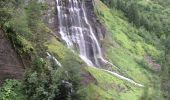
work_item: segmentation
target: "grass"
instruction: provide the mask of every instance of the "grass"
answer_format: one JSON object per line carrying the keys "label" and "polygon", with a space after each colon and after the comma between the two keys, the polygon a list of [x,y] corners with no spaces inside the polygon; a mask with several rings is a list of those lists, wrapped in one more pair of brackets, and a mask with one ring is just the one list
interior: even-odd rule
{"label": "grass", "polygon": [[[98,17],[102,23],[106,26],[107,30],[107,37],[111,37],[111,41],[109,43],[107,38],[104,42],[105,43],[106,57],[111,61],[117,66],[119,67],[122,75],[132,79],[137,82],[142,84],[146,86],[146,88],[143,88],[137,87],[130,83],[120,79],[108,73],[95,69],[89,67],[85,69],[90,72],[92,76],[96,79],[96,83],[92,83],[88,84],[82,89],[87,93],[86,98],[86,100],[140,100],[143,96],[147,95],[149,99],[149,97],[154,97],[161,100],[160,83],[159,76],[156,74],[151,73],[147,68],[145,68],[143,64],[139,63],[140,62],[144,60],[144,55],[148,55],[156,59],[160,56],[160,52],[152,43],[146,42],[144,41],[149,39],[150,41],[154,42],[148,33],[147,34],[149,35],[144,37],[141,36],[141,31],[128,22],[126,18],[124,17],[123,13],[114,9],[109,9],[108,7],[98,0],[95,0],[95,11],[98,15]],[[50,39],[45,45],[47,46],[49,52],[53,53],[59,61],[64,59],[71,51],[53,37],[51,37],[51,41]],[[112,42],[114,41],[115,42],[114,46],[113,46]],[[143,31],[142,32],[146,32],[146,31],[141,30]],[[147,93],[144,92],[147,91]],[[110,43],[112,44],[107,44]]]}
{"label": "grass", "polygon": [[[158,59],[161,53],[161,51],[156,48],[156,46],[151,43],[145,42],[146,38],[142,37],[141,36],[141,31],[135,27],[130,23],[127,20],[124,16],[123,13],[114,9],[110,9],[99,0],[95,0],[95,10],[100,20],[106,27],[108,35],[112,37],[112,41],[113,40],[119,45],[117,46],[109,45],[105,45],[106,53],[106,55],[113,63],[114,64],[120,68],[121,72],[121,74],[134,80],[149,87],[148,91],[148,95],[151,95],[156,94],[156,95],[160,94],[160,88],[159,86],[160,82],[158,74],[154,74],[152,73],[140,63],[138,63],[145,59],[144,58],[145,55],[148,55],[155,59]],[[119,94],[120,98],[115,100],[139,100],[142,93],[137,87],[132,91],[127,91],[127,93],[121,93]],[[104,80],[104,82],[108,82],[105,80],[111,81],[112,79],[105,78],[97,80],[99,81]],[[151,35],[150,35],[146,36],[144,36],[148,39],[153,39],[147,37],[151,37]],[[113,83],[118,83],[121,81],[115,81]],[[94,75],[94,78],[95,77],[98,72],[97,71]],[[104,40],[108,42],[108,39]],[[113,90],[115,89],[111,89],[111,91]],[[160,98],[158,99],[161,99],[161,95]],[[95,73],[92,71],[91,71],[91,72]],[[145,32],[147,31],[142,31]],[[100,75],[103,76],[105,75]]]}
{"label": "grass", "polygon": [[70,53],[69,49],[64,46],[64,45],[60,43],[62,42],[57,41],[57,39],[55,37],[51,36],[48,42],[45,43],[45,45],[48,49],[48,51],[52,53],[60,60],[62,60],[64,58],[66,58],[64,57],[68,54],[66,53]]}
{"label": "grass", "polygon": [[[143,90],[143,88],[141,88],[137,87],[130,83],[120,79],[110,74],[97,69],[92,68],[88,68],[85,70],[88,70],[97,81],[97,83],[96,84],[92,83],[94,84],[89,84],[86,88],[87,93],[92,95],[90,95],[88,95],[88,99],[86,100],[125,100],[126,97],[126,100],[138,100],[141,96],[141,94]],[[95,94],[95,98],[91,99],[92,96],[94,96]],[[96,99],[99,98],[101,99]],[[94,92],[95,91],[97,92]]]}
{"label": "grass", "polygon": [[84,89],[87,93],[87,95],[85,99],[86,100],[113,100],[113,96],[114,95],[110,94],[98,86],[97,86],[94,84],[90,84]]}
{"label": "grass", "polygon": [[[129,99],[126,100],[134,100],[131,98],[140,98],[141,94],[143,90],[144,89],[134,86],[128,82],[122,80],[108,73],[90,67],[86,67],[85,69],[90,72],[95,79],[96,79],[97,83],[91,83],[84,87],[82,91],[84,91],[87,93],[85,99],[86,100],[115,100],[113,99],[119,100],[119,98],[122,98],[126,96],[129,96]],[[51,37],[51,39],[46,43],[45,44],[47,47],[49,52],[53,53],[57,58],[60,61],[64,60],[64,59],[70,51],[69,49],[68,49],[62,44],[53,37]]]}

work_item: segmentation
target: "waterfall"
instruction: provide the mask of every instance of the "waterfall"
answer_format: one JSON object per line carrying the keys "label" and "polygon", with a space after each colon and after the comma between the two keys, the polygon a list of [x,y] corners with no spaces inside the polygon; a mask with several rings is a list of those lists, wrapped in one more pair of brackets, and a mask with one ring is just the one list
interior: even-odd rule
{"label": "waterfall", "polygon": [[46,52],[47,56],[47,59],[50,60],[54,61],[54,64],[60,67],[62,67],[61,63],[53,56],[48,52]]}
{"label": "waterfall", "polygon": [[66,1],[60,0],[56,0],[57,4],[58,17],[59,27],[59,32],[61,36],[62,39],[64,40],[68,47],[74,49],[74,48],[78,49],[81,58],[90,66],[100,66],[100,63],[99,65],[100,60],[103,60],[102,55],[101,49],[98,41],[94,34],[93,29],[90,24],[87,18],[84,4],[81,3],[77,0],[70,0]]}
{"label": "waterfall", "polygon": [[139,86],[143,86],[137,83],[136,83],[132,80],[122,76],[114,72],[108,71],[110,70],[102,69],[98,68],[99,66],[100,68],[101,64],[109,64],[113,66],[115,66],[114,65],[103,58],[102,52],[99,41],[98,40],[95,35],[95,33],[92,26],[91,26],[90,22],[87,17],[86,10],[86,8],[84,2],[79,0],[56,0],[57,7],[58,21],[58,30],[61,36],[62,40],[66,43],[67,47],[71,49],[76,50],[79,52],[79,55],[81,58],[83,60],[90,66],[94,68],[97,68],[101,70],[105,71],[113,75],[130,82],[135,84]]}

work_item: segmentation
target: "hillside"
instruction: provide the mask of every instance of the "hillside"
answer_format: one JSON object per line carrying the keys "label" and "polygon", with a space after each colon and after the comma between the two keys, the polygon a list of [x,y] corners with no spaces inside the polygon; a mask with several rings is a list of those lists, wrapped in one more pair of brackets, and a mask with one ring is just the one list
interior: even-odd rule
{"label": "hillside", "polygon": [[169,29],[170,25],[170,2],[167,0],[86,0],[43,0],[44,1],[28,0],[23,1],[21,0],[5,0],[7,1],[0,0],[0,29],[4,30],[0,32],[0,83],[3,83],[0,89],[0,100],[55,100],[170,100],[170,94],[169,96],[170,88],[169,81],[170,41]]}

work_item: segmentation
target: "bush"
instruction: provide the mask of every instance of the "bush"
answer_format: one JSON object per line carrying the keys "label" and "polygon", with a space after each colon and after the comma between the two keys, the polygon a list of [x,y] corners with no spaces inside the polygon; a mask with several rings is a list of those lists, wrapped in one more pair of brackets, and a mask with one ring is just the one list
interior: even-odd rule
{"label": "bush", "polygon": [[24,90],[25,90],[29,100],[70,100],[81,100],[82,96],[82,95],[79,94],[78,91],[80,88],[80,80],[81,82],[80,73],[81,66],[80,63],[76,60],[78,60],[77,58],[73,58],[74,55],[67,54],[69,55],[67,56],[66,56],[62,62],[62,67],[57,67],[52,64],[54,64],[53,61],[48,61],[41,58],[39,58],[35,59],[34,64],[31,70],[27,71],[26,76],[24,82]]}
{"label": "bush", "polygon": [[6,80],[6,81],[2,87],[0,87],[0,100],[12,100],[10,99],[15,100],[26,100],[26,96],[24,94],[23,90],[22,85],[19,81],[10,79]]}
{"label": "bush", "polygon": [[51,66],[48,66],[46,61],[41,58],[37,58],[34,63],[33,69],[29,70],[26,74],[26,76],[24,82],[24,88],[28,97],[29,100],[52,100],[58,92],[58,86],[61,74],[62,74],[62,70],[58,70],[55,68],[48,68]]}
{"label": "bush", "polygon": [[[80,86],[81,76],[80,78],[81,69],[81,65],[78,58],[76,58],[74,54],[69,54],[69,52],[65,58],[64,58],[63,62],[62,62],[65,73],[64,77],[63,78],[64,81],[68,82],[68,84],[62,83],[60,84],[59,91],[59,93],[61,94],[57,95],[56,100],[81,100],[83,98],[81,94],[78,93],[78,91],[81,87]],[[72,86],[70,87],[66,85],[68,85],[71,84]]]}

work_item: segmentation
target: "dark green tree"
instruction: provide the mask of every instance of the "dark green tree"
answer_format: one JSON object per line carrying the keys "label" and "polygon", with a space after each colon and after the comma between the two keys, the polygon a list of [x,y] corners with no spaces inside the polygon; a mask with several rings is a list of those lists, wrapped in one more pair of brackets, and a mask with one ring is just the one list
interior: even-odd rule
{"label": "dark green tree", "polygon": [[170,92],[170,35],[167,34],[167,37],[165,41],[165,50],[163,62],[162,75],[162,88],[164,97],[168,100],[169,98],[170,100],[170,94],[169,96]]}
{"label": "dark green tree", "polygon": [[5,22],[9,21],[12,16],[12,15],[14,8],[14,1],[16,0],[0,0],[0,27],[2,27],[5,23]]}

